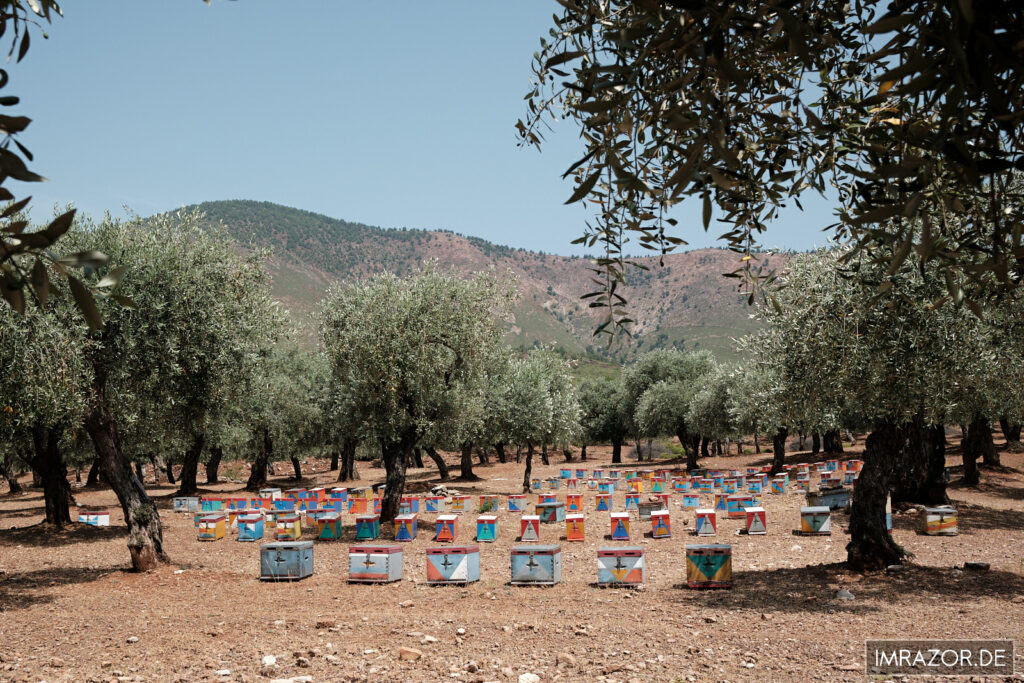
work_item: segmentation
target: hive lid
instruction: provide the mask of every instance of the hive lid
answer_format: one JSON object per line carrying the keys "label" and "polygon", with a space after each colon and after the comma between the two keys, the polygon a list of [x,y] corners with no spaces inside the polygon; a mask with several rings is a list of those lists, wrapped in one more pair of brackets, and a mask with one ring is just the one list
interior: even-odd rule
{"label": "hive lid", "polygon": [[401,554],[403,551],[403,547],[399,545],[364,545],[360,546],[350,546],[349,551],[350,554]]}
{"label": "hive lid", "polygon": [[291,549],[295,550],[302,549],[312,549],[313,545],[313,541],[284,541],[280,542],[262,544],[261,549],[266,550],[284,550]]}
{"label": "hive lid", "polygon": [[512,554],[521,554],[525,555],[530,554],[555,554],[561,552],[561,546],[557,545],[521,545],[512,547]]}

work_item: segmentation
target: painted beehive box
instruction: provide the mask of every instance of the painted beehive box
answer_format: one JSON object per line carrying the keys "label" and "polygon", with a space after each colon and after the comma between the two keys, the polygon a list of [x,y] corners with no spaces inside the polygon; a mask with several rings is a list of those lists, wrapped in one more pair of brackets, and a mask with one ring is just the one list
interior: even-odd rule
{"label": "painted beehive box", "polygon": [[570,491],[575,491],[579,489],[578,482],[579,480],[575,478],[570,478],[565,480],[566,489]]}
{"label": "painted beehive box", "polygon": [[350,487],[348,494],[349,499],[353,498],[372,499],[373,496],[371,487]]}
{"label": "painted beehive box", "polygon": [[638,510],[639,505],[640,493],[627,493],[625,496],[625,504],[624,509],[628,511],[629,510]]}
{"label": "painted beehive box", "polygon": [[549,478],[547,481],[549,490],[559,490],[561,485],[561,479],[557,478]]}
{"label": "painted beehive box", "polygon": [[611,479],[619,479],[621,475],[619,470],[613,470],[615,469],[608,471],[608,477]]}
{"label": "painted beehive box", "polygon": [[723,487],[724,479],[723,475],[720,474],[715,476],[711,477],[714,489],[720,489]]}
{"label": "painted beehive box", "polygon": [[628,488],[631,493],[642,493],[644,490],[644,483],[642,479],[633,477],[627,480]]}
{"label": "painted beehive box", "polygon": [[532,545],[530,546],[514,546],[511,551],[511,577],[510,584],[515,585],[553,585],[561,581],[562,565],[561,547],[556,545]]}
{"label": "painted beehive box", "polygon": [[652,511],[650,516],[652,528],[652,538],[658,539],[671,537],[670,518],[669,511],[665,510]]}
{"label": "painted beehive box", "polygon": [[479,497],[480,512],[488,512],[493,513],[501,510],[499,495],[485,494]]}
{"label": "painted beehive box", "polygon": [[294,514],[290,512],[281,510],[267,510],[263,512],[264,518],[264,524],[265,532],[276,532],[277,520],[281,517]]}
{"label": "painted beehive box", "polygon": [[803,535],[831,535],[831,519],[830,508],[823,506],[805,506],[800,508],[800,528],[799,533]]}
{"label": "painted beehive box", "polygon": [[454,542],[457,537],[457,532],[458,516],[453,514],[442,514],[437,517],[435,521],[435,535],[434,540],[440,542]]}
{"label": "painted beehive box", "polygon": [[575,469],[575,478],[582,480],[587,478],[587,469]]}
{"label": "painted beehive box", "polygon": [[854,471],[845,471],[843,474],[843,484],[849,486],[854,485],[858,476],[858,473]]}
{"label": "painted beehive box", "polygon": [[453,513],[460,513],[467,512],[470,501],[470,496],[466,495],[457,495],[452,496],[450,510]]}
{"label": "painted beehive box", "polygon": [[585,541],[585,522],[584,515],[580,514],[566,514],[566,541]]}
{"label": "painted beehive box", "polygon": [[723,492],[718,492],[714,494],[715,502],[714,509],[717,511],[728,512],[728,502],[730,494]]}
{"label": "painted beehive box", "polygon": [[306,527],[319,529],[319,520],[326,515],[335,514],[333,510],[319,509],[306,510],[303,522]]}
{"label": "painted beehive box", "polygon": [[612,540],[629,540],[629,525],[630,523],[629,514],[625,512],[617,513],[613,511],[610,515],[610,535]]}
{"label": "painted beehive box", "polygon": [[173,510],[176,512],[195,512],[199,511],[199,497],[175,497],[173,500]]}
{"label": "painted beehive box", "polygon": [[691,588],[732,588],[731,544],[707,544],[705,545],[686,545],[686,552],[687,586]]}
{"label": "painted beehive box", "polygon": [[399,507],[399,514],[412,514],[419,513],[420,509],[420,501],[418,496],[402,496]]}
{"label": "painted beehive box", "polygon": [[685,492],[689,491],[689,482],[685,478],[677,477],[672,479],[672,484],[673,490],[677,492]]}
{"label": "painted beehive box", "polygon": [[395,541],[406,542],[411,542],[417,537],[418,531],[418,516],[414,513],[396,515],[394,522],[395,536]]}
{"label": "painted beehive box", "polygon": [[775,494],[782,494],[786,493],[787,479],[785,475],[777,475],[773,478],[772,483],[771,492]]}
{"label": "painted beehive box", "polygon": [[326,501],[328,497],[327,491],[325,487],[315,487],[308,490],[308,497],[316,500],[320,502]]}
{"label": "painted beehive box", "polygon": [[426,552],[427,568],[427,583],[434,584],[445,584],[449,583],[462,584],[478,581],[480,577],[480,558],[478,546],[444,547],[428,548]]}
{"label": "painted beehive box", "polygon": [[606,478],[607,474],[604,470],[594,469],[592,474],[593,478],[600,479]]}
{"label": "painted beehive box", "polygon": [[555,503],[558,499],[557,494],[539,494],[537,504],[539,505],[544,504]]}
{"label": "painted beehive box", "polygon": [[541,479],[531,479],[531,491],[538,492],[542,490],[543,482]]}
{"label": "painted beehive box", "polygon": [[651,489],[650,489],[652,493],[660,493],[665,492],[666,488],[666,483],[664,478],[657,477],[651,479]]}
{"label": "painted beehive box", "polygon": [[478,516],[477,521],[477,531],[476,540],[479,542],[492,542],[496,541],[497,533],[497,516],[488,514]]}
{"label": "painted beehive box", "polygon": [[228,530],[237,528],[237,520],[240,515],[246,514],[247,510],[229,509],[224,513],[226,518],[226,527]]}
{"label": "painted beehive box", "polygon": [[714,480],[709,478],[701,478],[699,481],[699,487],[700,491],[709,493],[714,491]]}
{"label": "painted beehive box", "polygon": [[586,480],[586,486],[587,490],[593,491],[597,490],[600,483],[598,479],[592,478]]}
{"label": "painted beehive box", "polygon": [[722,488],[724,493],[729,494],[735,493],[737,489],[737,480],[734,478],[728,478],[723,480],[723,484]]}
{"label": "painted beehive box", "polygon": [[260,548],[260,580],[298,580],[312,575],[314,566],[313,561],[313,541],[287,541],[264,544]]}
{"label": "painted beehive box", "polygon": [[349,583],[384,583],[401,581],[403,573],[403,550],[401,546],[393,545],[364,545],[349,547]]}
{"label": "painted beehive box", "polygon": [[348,498],[348,489],[341,487],[335,487],[329,490],[329,500],[339,501],[343,502],[347,502]]}
{"label": "painted beehive box", "polygon": [[279,488],[271,488],[264,488],[260,489],[259,494],[260,498],[266,499],[275,500],[281,497],[283,491]]}
{"label": "painted beehive box", "polygon": [[380,518],[379,514],[365,513],[356,516],[355,521],[356,534],[355,536],[356,540],[376,540],[380,535]]}
{"label": "painted beehive box", "polygon": [[212,541],[224,538],[226,529],[226,517],[222,514],[207,514],[200,518],[198,533],[198,539],[202,541]]}
{"label": "painted beehive box", "polygon": [[696,508],[700,507],[700,496],[696,494],[692,493],[688,493],[683,495],[683,508]]}
{"label": "painted beehive box", "polygon": [[553,523],[559,523],[565,521],[565,503],[555,502],[551,503],[540,504],[536,506],[538,514],[542,523],[546,524]]}
{"label": "painted beehive box", "polygon": [[659,501],[660,501],[662,509],[668,510],[670,506],[672,494],[668,493],[664,493],[660,494],[655,494],[651,497]]}
{"label": "painted beehive box", "polygon": [[839,460],[827,460],[825,464],[826,464],[826,470],[832,472],[839,470]]}
{"label": "painted beehive box", "polygon": [[611,502],[612,498],[611,494],[600,493],[595,496],[595,504],[596,502],[595,511],[611,511]]}
{"label": "painted beehive box", "polygon": [[816,492],[807,492],[806,497],[808,506],[824,506],[830,509],[844,509],[850,507],[851,497],[851,489],[841,486],[836,486],[828,488],[823,486]]}
{"label": "painted beehive box", "polygon": [[645,582],[645,553],[643,547],[631,547],[613,548],[607,547],[598,549],[598,585],[639,585]]}
{"label": "painted beehive box", "polygon": [[727,497],[727,513],[729,518],[745,518],[745,508],[753,506],[753,497],[748,494],[734,494]]}
{"label": "painted beehive box", "polygon": [[101,527],[110,527],[110,519],[109,512],[105,511],[91,510],[79,512],[77,518],[79,522],[87,525]]}
{"label": "painted beehive box", "polygon": [[262,539],[264,535],[264,521],[262,513],[250,513],[239,516],[238,521],[238,530],[236,540],[243,542],[254,542]]}
{"label": "painted beehive box", "polygon": [[539,542],[540,528],[540,517],[533,515],[522,515],[520,522],[520,535],[519,540],[522,542]]}
{"label": "painted beehive box", "polygon": [[717,528],[717,520],[716,511],[712,509],[696,509],[696,535],[701,536],[712,536],[716,534]]}
{"label": "painted beehive box", "polygon": [[950,536],[958,534],[958,522],[956,508],[946,506],[942,507],[925,508],[924,525],[923,531],[927,535],[945,535]]}
{"label": "painted beehive box", "polygon": [[568,479],[572,477],[572,469],[560,469],[560,478],[564,479]]}
{"label": "painted beehive box", "polygon": [[761,493],[763,489],[763,482],[759,479],[755,480],[752,480],[747,483],[747,490],[751,493]]}
{"label": "painted beehive box", "polygon": [[510,494],[508,497],[508,508],[509,512],[524,512],[528,505],[528,500],[526,494]]}
{"label": "painted beehive box", "polygon": [[274,500],[273,501],[273,506],[275,510],[286,511],[290,512],[296,510],[296,501],[292,499],[279,498]]}
{"label": "painted beehive box", "polygon": [[656,501],[647,501],[639,502],[637,507],[638,515],[638,519],[643,521],[650,520],[653,512],[659,510],[668,509],[660,499]]}
{"label": "painted beehive box", "polygon": [[599,493],[606,494],[610,494],[614,492],[615,488],[615,482],[609,482],[605,483],[599,483],[598,488]]}
{"label": "painted beehive box", "polygon": [[569,493],[566,497],[566,512],[583,512],[583,494],[575,493]]}
{"label": "painted beehive box", "polygon": [[262,498],[254,498],[249,500],[248,508],[251,510],[261,510],[273,508],[273,500]]}
{"label": "painted beehive box", "polygon": [[382,504],[383,497],[375,497],[372,501],[372,510],[374,514],[381,514]]}
{"label": "painted beehive box", "polygon": [[220,511],[220,510],[224,509],[224,501],[220,498],[204,498],[206,497],[200,499],[200,510],[206,512]]}
{"label": "painted beehive box", "polygon": [[310,497],[295,500],[295,509],[298,511],[311,511],[321,509],[320,500]]}
{"label": "painted beehive box", "polygon": [[428,513],[443,513],[445,510],[445,498],[440,496],[427,496],[424,501],[425,505],[425,511]]}
{"label": "painted beehive box", "polygon": [[276,521],[275,532],[275,538],[280,541],[297,540],[301,539],[301,524],[299,516],[293,513],[279,516]]}
{"label": "painted beehive box", "polygon": [[297,501],[300,500],[304,500],[309,498],[308,492],[303,488],[295,488],[291,489],[288,489],[283,492],[283,496]]}
{"label": "painted beehive box", "polygon": [[340,514],[336,512],[328,512],[320,516],[317,520],[317,538],[321,540],[337,540],[341,539],[342,533],[342,518]]}
{"label": "painted beehive box", "polygon": [[746,508],[745,513],[746,517],[745,529],[747,534],[756,535],[761,535],[766,534],[766,513],[763,507],[758,506]]}

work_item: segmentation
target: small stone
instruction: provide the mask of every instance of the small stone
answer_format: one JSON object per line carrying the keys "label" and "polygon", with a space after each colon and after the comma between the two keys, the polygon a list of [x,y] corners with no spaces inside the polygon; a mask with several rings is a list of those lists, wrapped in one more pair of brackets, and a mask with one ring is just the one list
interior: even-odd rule
{"label": "small stone", "polygon": [[802,550],[801,546],[797,544],[797,545],[792,546],[791,551],[792,551],[796,552]]}
{"label": "small stone", "polygon": [[556,659],[556,664],[559,666],[563,666],[572,667],[576,666],[576,660],[574,656],[568,653],[563,652],[557,654]]}
{"label": "small stone", "polygon": [[336,664],[340,663],[340,658],[332,654],[328,654],[323,657],[328,663]]}
{"label": "small stone", "polygon": [[501,674],[507,678],[512,678],[514,675],[514,670],[510,667],[505,667],[501,669]]}
{"label": "small stone", "polygon": [[368,655],[377,653],[377,649],[365,649],[363,652],[364,655]]}
{"label": "small stone", "polygon": [[851,601],[855,599],[853,594],[849,591],[845,589],[841,589],[837,592],[836,597],[840,600]]}
{"label": "small stone", "polygon": [[460,636],[464,636],[466,633],[466,629],[464,628],[458,628],[456,631],[456,635]]}
{"label": "small stone", "polygon": [[987,571],[990,569],[990,565],[988,562],[976,561],[970,562],[965,562],[964,567],[965,570],[982,571]]}
{"label": "small stone", "polygon": [[415,661],[422,657],[423,653],[418,649],[407,647],[401,647],[399,650],[399,659],[407,661]]}
{"label": "small stone", "polygon": [[466,671],[471,673],[475,673],[479,671],[479,667],[476,662],[471,660],[463,667]]}
{"label": "small stone", "polygon": [[261,662],[262,666],[267,667],[272,667],[277,665],[277,659],[275,655],[270,654],[262,657]]}
{"label": "small stone", "polygon": [[285,627],[286,625],[286,621],[284,620],[277,620],[273,621],[273,626],[276,627]]}
{"label": "small stone", "polygon": [[422,638],[424,635],[424,633],[417,631],[409,631],[411,632],[407,632],[406,636],[409,637],[418,638]]}
{"label": "small stone", "polygon": [[412,600],[406,600],[399,603],[399,607],[404,608],[409,608],[414,606],[415,602]]}
{"label": "small stone", "polygon": [[310,666],[311,662],[307,657],[296,657],[296,666],[305,668]]}
{"label": "small stone", "polygon": [[538,683],[541,679],[537,674],[533,673],[524,673],[519,675],[518,679],[518,683]]}
{"label": "small stone", "polygon": [[225,677],[230,675],[232,670],[228,669],[220,669],[213,672],[218,676]]}
{"label": "small stone", "polygon": [[56,668],[62,668],[65,664],[64,660],[60,658],[54,658],[50,660],[50,666]]}
{"label": "small stone", "polygon": [[337,622],[324,620],[320,620],[316,622],[315,626],[318,630],[331,628],[335,626]]}
{"label": "small stone", "polygon": [[420,641],[421,644],[429,644],[438,642],[438,639],[436,637],[429,635],[425,635]]}
{"label": "small stone", "polygon": [[704,619],[705,623],[717,623],[717,619],[715,617],[711,616],[705,616]]}
{"label": "small stone", "polygon": [[897,573],[901,572],[905,570],[905,566],[901,564],[894,564],[886,567],[886,573]]}
{"label": "small stone", "polygon": [[139,642],[139,638],[136,636],[131,636],[126,639],[127,643],[131,644]]}

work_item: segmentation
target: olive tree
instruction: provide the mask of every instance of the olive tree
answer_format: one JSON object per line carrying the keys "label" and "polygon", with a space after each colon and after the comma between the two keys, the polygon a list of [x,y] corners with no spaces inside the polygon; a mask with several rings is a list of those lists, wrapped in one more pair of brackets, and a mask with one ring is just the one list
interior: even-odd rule
{"label": "olive tree", "polygon": [[406,459],[423,435],[447,423],[457,430],[460,414],[479,379],[494,346],[500,343],[501,329],[498,322],[506,317],[515,294],[511,284],[485,272],[465,279],[430,262],[403,279],[387,272],[363,282],[342,283],[331,288],[321,307],[321,337],[337,386],[349,393],[353,413],[382,446],[387,488],[382,506],[382,520],[391,521],[396,514],[404,490]]}
{"label": "olive tree", "polygon": [[622,446],[630,434],[621,378],[613,380],[602,378],[591,378],[579,383],[579,398],[581,409],[580,423],[581,427],[582,453],[585,460],[586,445],[597,443],[610,443],[612,447],[612,464],[621,464]]}

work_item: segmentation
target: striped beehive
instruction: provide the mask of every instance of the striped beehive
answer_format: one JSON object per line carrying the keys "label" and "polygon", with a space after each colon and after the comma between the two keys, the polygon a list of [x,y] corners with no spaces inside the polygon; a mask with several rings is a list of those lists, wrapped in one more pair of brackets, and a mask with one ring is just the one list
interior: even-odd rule
{"label": "striped beehive", "polygon": [[451,498],[450,512],[457,514],[467,512],[470,501],[470,495],[453,495]]}
{"label": "striped beehive", "polygon": [[213,512],[221,510],[225,508],[223,499],[219,498],[202,497],[200,500],[200,510],[204,512]]}
{"label": "striped beehive", "polygon": [[488,514],[478,516],[477,521],[477,531],[476,540],[479,542],[492,542],[496,541],[497,533],[497,516]]}
{"label": "striped beehive", "polygon": [[629,531],[629,525],[630,521],[628,512],[612,512],[610,515],[610,527],[611,531],[610,535],[612,540],[629,540],[630,536]]}
{"label": "striped beehive", "polygon": [[543,483],[541,479],[531,479],[531,491],[538,492],[542,490],[542,483]]}
{"label": "striped beehive", "polygon": [[465,584],[480,580],[480,555],[478,546],[463,546],[461,547],[446,547],[428,548],[426,552],[427,566],[427,584]]}
{"label": "striped beehive", "polygon": [[717,528],[717,518],[715,509],[696,509],[696,535],[701,536],[712,536],[716,534]]}
{"label": "striped beehive", "polygon": [[363,541],[375,540],[379,538],[380,534],[380,518],[379,514],[366,513],[355,516],[356,540]]}
{"label": "striped beehive", "polygon": [[548,504],[557,502],[557,494],[542,494],[544,493],[538,495],[537,504],[538,505]]}
{"label": "striped beehive", "polygon": [[923,533],[927,535],[936,535],[953,536],[958,534],[958,525],[957,510],[949,506],[925,508],[924,525]]}
{"label": "striped beehive", "polygon": [[658,539],[671,537],[670,514],[668,510],[660,510],[651,512],[652,538]]}
{"label": "striped beehive", "polygon": [[275,538],[279,541],[296,541],[301,539],[301,523],[299,515],[292,513],[277,517],[275,531]]}
{"label": "striped beehive", "polygon": [[691,588],[732,588],[731,544],[708,544],[706,545],[686,545],[687,586]]}
{"label": "striped beehive", "polygon": [[761,535],[766,534],[766,513],[764,508],[759,506],[749,507],[745,509],[745,529],[747,534],[756,535]]}
{"label": "striped beehive", "polygon": [[457,535],[458,516],[453,514],[442,514],[437,517],[435,521],[435,533],[434,540],[440,542],[455,542]]}
{"label": "striped beehive", "polygon": [[831,521],[830,508],[823,506],[803,506],[800,510],[800,528],[798,532],[801,535],[831,535]]}
{"label": "striped beehive", "polygon": [[685,492],[689,491],[690,486],[688,480],[684,478],[680,477],[675,477],[672,481],[672,487],[675,492]]}
{"label": "striped beehive", "polygon": [[630,547],[614,548],[608,547],[598,549],[598,585],[639,585],[645,582],[645,550],[641,547]]}
{"label": "striped beehive", "polygon": [[559,490],[561,485],[561,478],[549,478],[547,481],[549,490]]}
{"label": "striped beehive", "polygon": [[528,501],[526,494],[510,494],[508,497],[508,512],[523,512],[527,509]]}
{"label": "striped beehive", "polygon": [[701,478],[699,481],[699,490],[702,492],[712,493],[714,490],[714,480],[710,478]]}
{"label": "striped beehive", "polygon": [[683,494],[683,508],[700,508],[700,496],[693,493]]}
{"label": "striped beehive", "polygon": [[395,540],[401,542],[410,542],[416,539],[418,532],[418,516],[413,513],[396,515],[394,522],[395,526]]}
{"label": "striped beehive", "polygon": [[741,519],[745,517],[745,508],[754,506],[754,498],[749,494],[734,494],[727,497],[727,513],[729,518],[739,518]]}
{"label": "striped beehive", "polygon": [[401,580],[403,573],[403,550],[401,546],[391,545],[365,545],[361,546],[350,546],[349,551],[349,583],[387,583]]}
{"label": "striped beehive", "polygon": [[214,541],[224,538],[226,529],[226,519],[224,514],[215,513],[213,514],[205,514],[200,518],[198,530],[198,540],[203,541]]}
{"label": "striped beehive", "polygon": [[567,514],[565,519],[566,525],[566,541],[585,541],[585,522],[583,514]]}
{"label": "striped beehive", "polygon": [[523,515],[520,519],[520,536],[518,540],[522,542],[539,542],[540,530],[540,517],[535,515]]}

